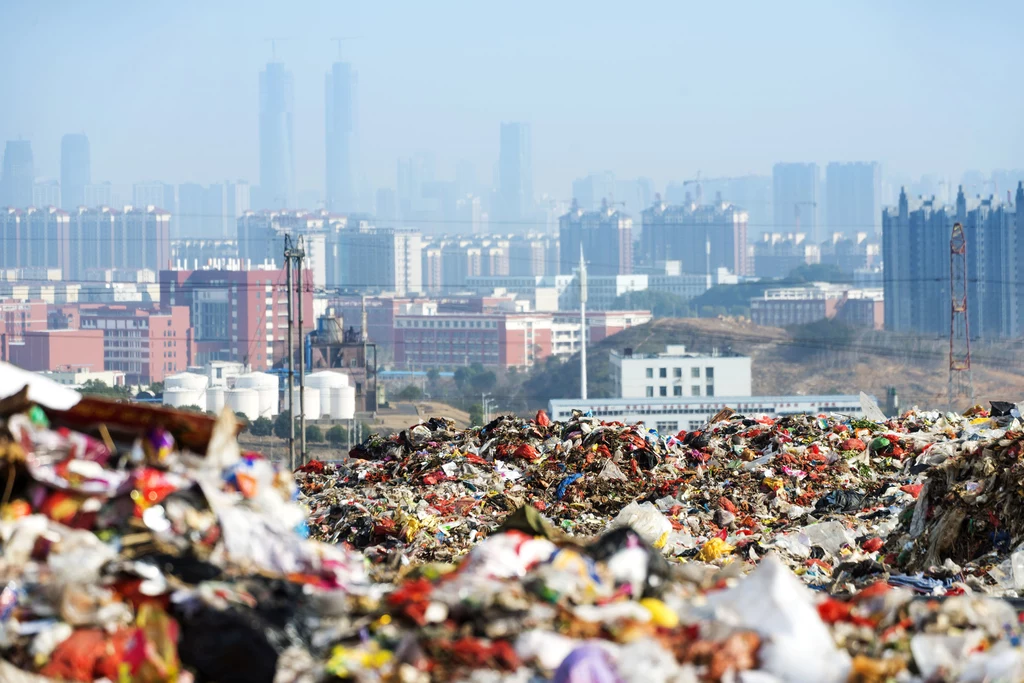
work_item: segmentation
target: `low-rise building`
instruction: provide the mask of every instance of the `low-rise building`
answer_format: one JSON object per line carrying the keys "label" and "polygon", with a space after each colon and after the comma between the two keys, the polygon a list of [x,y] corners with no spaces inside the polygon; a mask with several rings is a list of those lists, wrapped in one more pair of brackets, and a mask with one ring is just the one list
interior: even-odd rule
{"label": "low-rise building", "polygon": [[548,412],[553,420],[566,421],[570,419],[574,410],[589,411],[598,419],[628,424],[643,423],[646,428],[656,428],[663,436],[679,432],[699,430],[720,410],[729,408],[747,416],[765,416],[778,418],[785,415],[835,413],[857,418],[864,416],[859,395],[825,395],[821,396],[783,396],[763,397],[737,396],[678,398],[673,399],[599,398],[586,400],[574,399],[554,399],[549,402]]}
{"label": "low-rise building", "polygon": [[55,370],[59,368],[75,368],[87,371],[102,371],[106,369],[105,362],[104,333],[99,330],[63,329],[65,330],[38,330],[25,332],[23,339],[20,343],[8,345],[8,356],[11,363],[24,369],[37,372]]}
{"label": "low-rise building", "polygon": [[[587,346],[599,343],[606,338],[631,327],[648,323],[652,320],[652,312],[644,310],[632,311],[603,311],[587,312]],[[580,312],[566,312],[553,314],[552,337],[552,354],[561,357],[569,356],[580,351]]]}
{"label": "low-rise building", "polygon": [[124,371],[128,384],[147,384],[162,380],[168,375],[186,371],[196,357],[188,306],[168,306],[161,309],[135,308],[122,305],[90,307],[81,311],[81,331],[67,331],[72,334],[79,334],[83,331],[99,331],[102,335],[104,370]]}
{"label": "low-rise building", "polygon": [[884,294],[881,288],[854,289],[841,285],[826,283],[813,283],[803,286],[768,289],[762,296],[752,299],[750,303],[752,321],[759,325],[778,327],[806,324],[826,319],[834,319],[852,326],[882,329],[884,325]]}
{"label": "low-rise building", "polygon": [[59,369],[38,372],[43,376],[62,385],[76,387],[82,387],[86,382],[97,381],[111,387],[125,385],[125,374],[120,371],[91,370],[86,368],[69,367],[57,368]]}
{"label": "low-rise building", "polygon": [[618,394],[622,399],[631,398],[741,396],[750,396],[752,381],[750,357],[737,354],[715,352],[710,354],[687,352],[684,345],[668,345],[664,353],[650,354],[636,354],[629,348],[611,351],[611,370]]}
{"label": "low-rise building", "polygon": [[438,314],[436,304],[418,304],[417,309],[394,316],[394,356],[396,368],[411,370],[463,366],[479,363],[487,367],[529,367],[551,354],[552,318],[550,314],[508,313],[476,314]]}

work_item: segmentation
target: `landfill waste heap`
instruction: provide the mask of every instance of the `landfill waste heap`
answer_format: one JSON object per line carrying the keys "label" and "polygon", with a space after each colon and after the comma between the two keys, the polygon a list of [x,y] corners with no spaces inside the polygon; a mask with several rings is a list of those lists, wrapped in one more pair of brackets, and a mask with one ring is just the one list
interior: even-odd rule
{"label": "landfill waste heap", "polygon": [[[238,447],[236,420],[228,411],[219,418],[86,398],[0,363],[0,470],[5,472],[0,513],[0,678],[3,683],[67,681],[316,683],[331,681],[742,681],[1016,681],[1024,679],[1024,654],[1016,602],[1019,556],[1013,482],[1021,430],[1015,408],[961,416],[917,412],[883,424],[817,416],[756,420],[725,414],[695,434],[662,436],[581,416],[565,424],[502,418],[480,430],[456,431],[446,420],[433,420],[390,438],[371,438],[342,467],[312,462],[295,476]],[[960,535],[948,540],[959,515]]]}

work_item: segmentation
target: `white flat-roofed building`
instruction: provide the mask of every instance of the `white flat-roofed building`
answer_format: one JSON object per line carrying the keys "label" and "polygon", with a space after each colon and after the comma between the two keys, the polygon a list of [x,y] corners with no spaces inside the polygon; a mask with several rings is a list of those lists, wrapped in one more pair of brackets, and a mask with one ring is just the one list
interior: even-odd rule
{"label": "white flat-roofed building", "polygon": [[725,353],[716,353],[707,354],[687,352],[684,345],[667,345],[665,352],[654,354],[636,354],[629,348],[612,351],[610,361],[618,396],[624,399],[732,396],[751,396],[751,357]]}
{"label": "white flat-roofed building", "polygon": [[753,417],[763,416],[774,417],[796,414],[814,414],[833,413],[857,418],[864,416],[859,395],[822,395],[818,396],[776,396],[772,397],[726,396],[710,398],[654,399],[611,398],[579,399],[554,399],[549,402],[548,413],[554,421],[570,420],[573,410],[588,411],[601,420],[633,424],[641,421],[647,428],[655,428],[663,435],[674,434],[681,430],[690,431],[698,429],[724,408],[729,408],[744,416]]}

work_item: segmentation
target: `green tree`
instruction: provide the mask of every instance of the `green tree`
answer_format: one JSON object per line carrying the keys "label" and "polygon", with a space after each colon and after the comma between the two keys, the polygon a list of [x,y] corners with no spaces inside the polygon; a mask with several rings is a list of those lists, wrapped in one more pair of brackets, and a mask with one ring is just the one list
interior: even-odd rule
{"label": "green tree", "polygon": [[473,389],[478,392],[485,392],[489,391],[495,387],[497,382],[496,374],[492,371],[483,371],[474,375],[470,380],[470,384]]}
{"label": "green tree", "polygon": [[307,425],[306,430],[306,441],[312,443],[321,443],[324,439],[323,433],[319,426],[315,425]]}
{"label": "green tree", "polygon": [[249,427],[249,431],[253,436],[262,437],[270,436],[273,432],[274,425],[267,417],[261,417],[251,423]]}
{"label": "green tree", "polygon": [[240,411],[235,413],[236,417],[243,426],[241,431],[244,433],[250,431],[251,425],[246,415]]}
{"label": "green tree", "polygon": [[205,413],[205,410],[199,406],[195,404],[191,404],[187,405],[179,406],[179,410],[200,413]]}
{"label": "green tree", "polygon": [[792,270],[788,275],[787,280],[807,282],[829,282],[834,283],[851,282],[851,277],[847,274],[843,273],[842,269],[836,264],[804,264]]}
{"label": "green tree", "polygon": [[398,400],[413,401],[420,400],[423,396],[423,392],[417,385],[409,384],[399,391],[396,397]]}
{"label": "green tree", "polygon": [[117,386],[111,387],[101,380],[94,379],[85,381],[79,391],[84,395],[88,395],[118,400],[130,400],[131,395],[128,389],[123,386]]}
{"label": "green tree", "polygon": [[478,403],[471,405],[469,412],[469,421],[471,426],[480,426],[483,422],[483,414],[482,405]]}
{"label": "green tree", "polygon": [[155,396],[160,396],[163,394],[165,387],[163,382],[158,381],[150,383],[148,390]]}
{"label": "green tree", "polygon": [[457,386],[460,390],[463,389],[471,374],[468,368],[464,367],[459,367],[454,372],[453,378]]}
{"label": "green tree", "polygon": [[435,383],[439,381],[440,377],[440,372],[436,368],[432,368],[427,371],[427,378],[431,383]]}
{"label": "green tree", "polygon": [[291,415],[290,410],[286,410],[279,413],[273,424],[273,434],[281,439],[287,439],[289,436],[289,426],[291,419]]}
{"label": "green tree", "polygon": [[341,446],[346,441],[346,433],[344,428],[339,425],[335,425],[326,431],[325,437],[328,443],[329,443],[336,448]]}

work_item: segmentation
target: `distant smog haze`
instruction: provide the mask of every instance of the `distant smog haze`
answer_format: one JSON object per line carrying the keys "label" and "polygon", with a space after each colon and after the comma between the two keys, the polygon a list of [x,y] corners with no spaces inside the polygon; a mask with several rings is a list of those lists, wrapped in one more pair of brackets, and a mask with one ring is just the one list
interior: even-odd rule
{"label": "distant smog haze", "polygon": [[[879,161],[888,184],[934,173],[954,187],[964,172],[1024,167],[1024,88],[1019,87],[1019,27],[1024,24],[1024,3],[997,0],[973,8],[952,2],[855,3],[807,2],[742,4],[653,2],[630,5],[607,2],[434,3],[183,1],[155,4],[117,0],[89,2],[15,0],[1,3],[0,82],[10,99],[0,113],[0,139],[31,141],[36,179],[60,179],[61,136],[79,132],[89,136],[92,182],[111,182],[126,196],[134,183],[261,182],[261,73],[275,60],[290,74],[289,163],[277,165],[296,203],[346,202],[372,210],[378,188],[398,189],[401,161],[429,155],[434,178],[451,182],[463,167],[460,189],[483,197],[499,186],[502,122],[529,124],[533,198],[569,199],[573,180],[609,169],[618,179],[649,178],[656,190],[693,177],[770,175],[776,162]],[[328,102],[341,91],[326,84],[339,61],[352,71],[351,135],[330,139]],[[350,161],[328,168],[329,148]]]}

